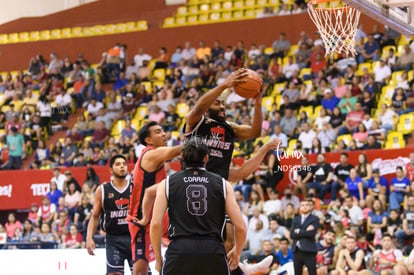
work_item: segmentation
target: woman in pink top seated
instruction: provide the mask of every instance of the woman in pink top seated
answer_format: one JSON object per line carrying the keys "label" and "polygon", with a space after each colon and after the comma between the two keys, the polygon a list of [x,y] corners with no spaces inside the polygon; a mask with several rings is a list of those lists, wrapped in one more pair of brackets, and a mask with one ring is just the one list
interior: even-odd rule
{"label": "woman in pink top seated", "polygon": [[22,231],[23,229],[22,225],[20,221],[16,221],[16,218],[14,213],[9,213],[8,217],[8,221],[5,225],[7,235],[10,239],[14,237],[14,233],[16,229],[16,228],[20,228]]}
{"label": "woman in pink top seated", "polygon": [[358,148],[362,147],[363,145],[367,140],[368,136],[368,132],[364,124],[363,123],[359,123],[357,129],[357,130],[353,135],[353,139],[357,141],[357,144]]}

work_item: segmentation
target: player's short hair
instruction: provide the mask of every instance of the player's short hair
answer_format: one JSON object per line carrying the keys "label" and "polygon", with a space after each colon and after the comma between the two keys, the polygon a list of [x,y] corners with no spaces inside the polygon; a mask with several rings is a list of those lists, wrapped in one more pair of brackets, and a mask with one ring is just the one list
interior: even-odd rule
{"label": "player's short hair", "polygon": [[186,167],[200,167],[204,166],[204,160],[205,156],[209,154],[209,149],[208,147],[202,139],[198,137],[192,137],[191,139],[187,140],[182,150],[182,153],[183,161]]}
{"label": "player's short hair", "polygon": [[145,146],[147,145],[145,139],[150,136],[150,128],[154,126],[158,125],[158,123],[154,121],[151,121],[147,123],[139,130],[138,135],[140,143],[144,145]]}
{"label": "player's short hair", "polygon": [[111,157],[109,161],[109,167],[112,168],[116,160],[116,159],[120,158],[124,160],[125,162],[126,160],[126,159],[124,155],[118,154],[116,155]]}

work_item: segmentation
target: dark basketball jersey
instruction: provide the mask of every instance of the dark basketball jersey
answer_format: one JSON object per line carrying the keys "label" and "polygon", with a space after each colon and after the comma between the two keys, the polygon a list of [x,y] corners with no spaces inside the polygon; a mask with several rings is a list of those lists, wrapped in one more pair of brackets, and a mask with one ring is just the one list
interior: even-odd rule
{"label": "dark basketball jersey", "polygon": [[109,234],[118,235],[129,234],[128,225],[126,218],[129,212],[129,200],[132,189],[132,185],[128,179],[127,184],[123,190],[119,190],[110,182],[108,182],[103,184],[98,188],[102,188],[102,208],[103,208],[101,220],[103,230]]}
{"label": "dark basketball jersey", "polygon": [[336,247],[332,244],[331,246],[326,247],[321,244],[321,242],[320,241],[317,245],[318,252],[317,253],[317,266],[328,266],[332,264],[335,248]]}
{"label": "dark basketball jersey", "polygon": [[233,129],[227,122],[220,122],[203,116],[199,123],[194,128],[191,132],[185,134],[186,138],[191,138],[192,136],[196,136],[202,138],[210,149],[209,158],[206,169],[219,175],[226,179],[228,178],[230,165],[233,153],[235,136]]}
{"label": "dark basketball jersey", "polygon": [[139,158],[136,163],[134,170],[133,177],[134,185],[131,196],[130,213],[131,216],[136,217],[141,220],[142,216],[142,202],[145,191],[145,189],[164,180],[166,176],[166,170],[163,164],[157,171],[152,172],[148,172],[144,170],[141,166],[141,161],[145,153],[155,148],[148,146],[143,149]]}
{"label": "dark basketball jersey", "polygon": [[166,195],[168,202],[168,214],[170,219],[170,223],[168,235],[170,239],[182,237],[190,237],[207,236],[222,241],[225,228],[225,207],[226,189],[225,180],[219,175],[209,172],[202,168],[188,168],[166,178]]}

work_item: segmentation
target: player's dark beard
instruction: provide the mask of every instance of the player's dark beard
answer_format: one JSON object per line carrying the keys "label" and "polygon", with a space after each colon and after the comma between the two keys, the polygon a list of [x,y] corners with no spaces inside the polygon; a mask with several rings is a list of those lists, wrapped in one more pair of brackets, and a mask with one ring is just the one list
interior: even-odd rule
{"label": "player's dark beard", "polygon": [[223,112],[224,114],[224,110],[214,110],[210,108],[208,111],[209,116],[210,118],[220,122],[225,122],[225,117],[219,116],[218,114],[219,112]]}
{"label": "player's dark beard", "polygon": [[121,179],[125,179],[127,175],[127,173],[126,173],[123,175],[116,173],[112,174],[114,175],[114,177]]}

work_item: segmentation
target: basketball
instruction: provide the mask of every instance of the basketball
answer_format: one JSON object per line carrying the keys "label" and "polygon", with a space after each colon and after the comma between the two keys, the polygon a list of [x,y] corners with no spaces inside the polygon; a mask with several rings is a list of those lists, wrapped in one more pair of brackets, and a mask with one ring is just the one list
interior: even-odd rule
{"label": "basketball", "polygon": [[245,98],[253,98],[257,96],[261,90],[263,84],[263,80],[262,79],[255,71],[248,69],[247,70],[248,75],[244,78],[247,82],[240,83],[234,86],[234,91],[239,95]]}

